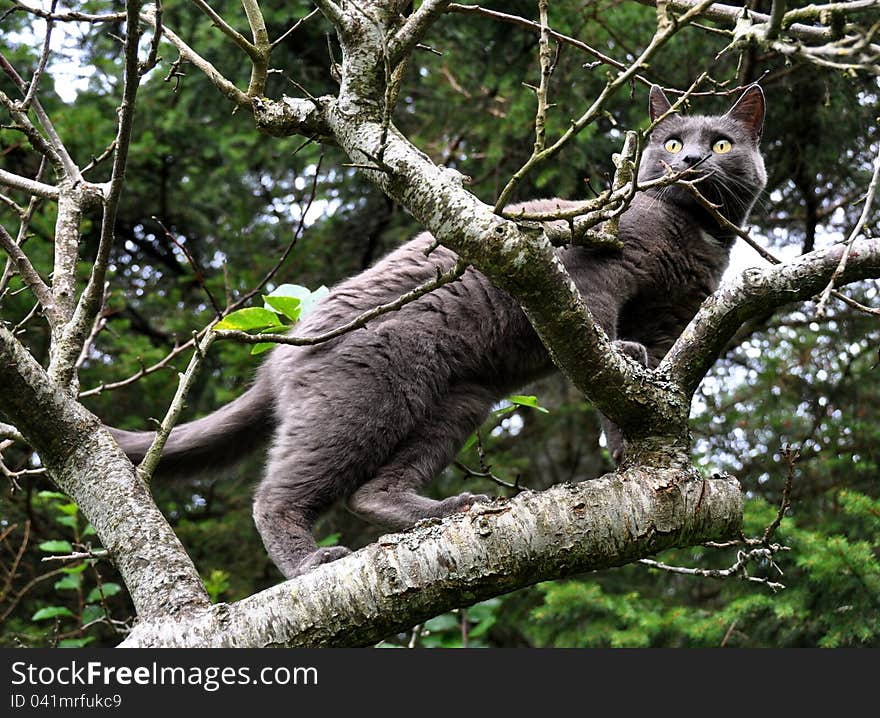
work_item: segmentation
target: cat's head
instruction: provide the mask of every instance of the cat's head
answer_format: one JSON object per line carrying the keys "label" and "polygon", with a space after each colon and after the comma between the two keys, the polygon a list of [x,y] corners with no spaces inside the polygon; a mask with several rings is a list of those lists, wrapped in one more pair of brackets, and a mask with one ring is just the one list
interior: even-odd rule
{"label": "cat's head", "polygon": [[[761,137],[765,112],[764,93],[758,85],[749,86],[731,108],[723,115],[699,116],[668,115],[657,124],[644,151],[639,172],[639,181],[645,181],[663,176],[669,167],[676,172],[695,166],[694,177],[700,177],[697,187],[706,198],[721,206],[720,212],[733,223],[741,225],[766,183],[766,171],[758,148]],[[694,209],[697,202],[688,191],[680,187],[669,187],[651,192],[656,197]],[[649,113],[652,122],[672,108],[662,89],[655,85],[650,90]]]}

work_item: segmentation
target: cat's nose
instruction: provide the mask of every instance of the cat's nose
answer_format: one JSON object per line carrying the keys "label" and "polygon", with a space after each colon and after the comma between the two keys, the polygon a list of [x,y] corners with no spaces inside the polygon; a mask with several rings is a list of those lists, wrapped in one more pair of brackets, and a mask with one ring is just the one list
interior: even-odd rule
{"label": "cat's nose", "polygon": [[683,159],[684,164],[688,167],[693,167],[703,159],[701,155],[687,154]]}

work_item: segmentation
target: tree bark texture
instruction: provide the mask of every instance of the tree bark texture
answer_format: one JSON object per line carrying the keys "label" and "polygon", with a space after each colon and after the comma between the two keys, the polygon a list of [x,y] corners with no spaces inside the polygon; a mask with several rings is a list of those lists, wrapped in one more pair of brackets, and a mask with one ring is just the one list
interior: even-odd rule
{"label": "tree bark texture", "polygon": [[440,613],[545,580],[625,564],[664,549],[737,536],[741,528],[742,496],[738,482],[731,477],[702,478],[691,470],[628,470],[577,484],[558,485],[540,493],[524,492],[510,500],[500,499],[447,519],[423,522],[406,532],[384,536],[356,553],[231,605],[217,605],[178,621],[171,617],[140,623],[122,645],[128,647],[368,646]]}

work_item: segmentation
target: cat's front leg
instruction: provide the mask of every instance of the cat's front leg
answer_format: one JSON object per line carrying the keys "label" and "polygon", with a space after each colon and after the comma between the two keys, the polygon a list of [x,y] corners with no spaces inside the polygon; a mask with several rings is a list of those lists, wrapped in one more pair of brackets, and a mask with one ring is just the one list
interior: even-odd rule
{"label": "cat's front leg", "polygon": [[[625,441],[619,427],[613,422],[602,414],[600,414],[600,422],[606,438],[607,447],[614,462],[619,465],[622,460],[625,448]],[[645,367],[649,365],[647,349],[642,343],[624,340],[614,340],[614,347]]]}

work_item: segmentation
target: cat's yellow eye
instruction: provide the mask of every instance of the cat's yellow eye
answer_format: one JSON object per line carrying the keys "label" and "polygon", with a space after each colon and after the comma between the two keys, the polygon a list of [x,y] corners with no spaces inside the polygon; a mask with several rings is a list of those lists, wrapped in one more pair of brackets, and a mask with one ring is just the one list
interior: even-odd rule
{"label": "cat's yellow eye", "polygon": [[732,148],[732,144],[729,140],[725,139],[719,139],[713,144],[712,148],[714,153],[720,154],[724,154],[730,152]]}
{"label": "cat's yellow eye", "polygon": [[683,147],[682,143],[679,139],[675,138],[670,138],[665,142],[664,146],[667,151],[674,154],[680,152]]}

